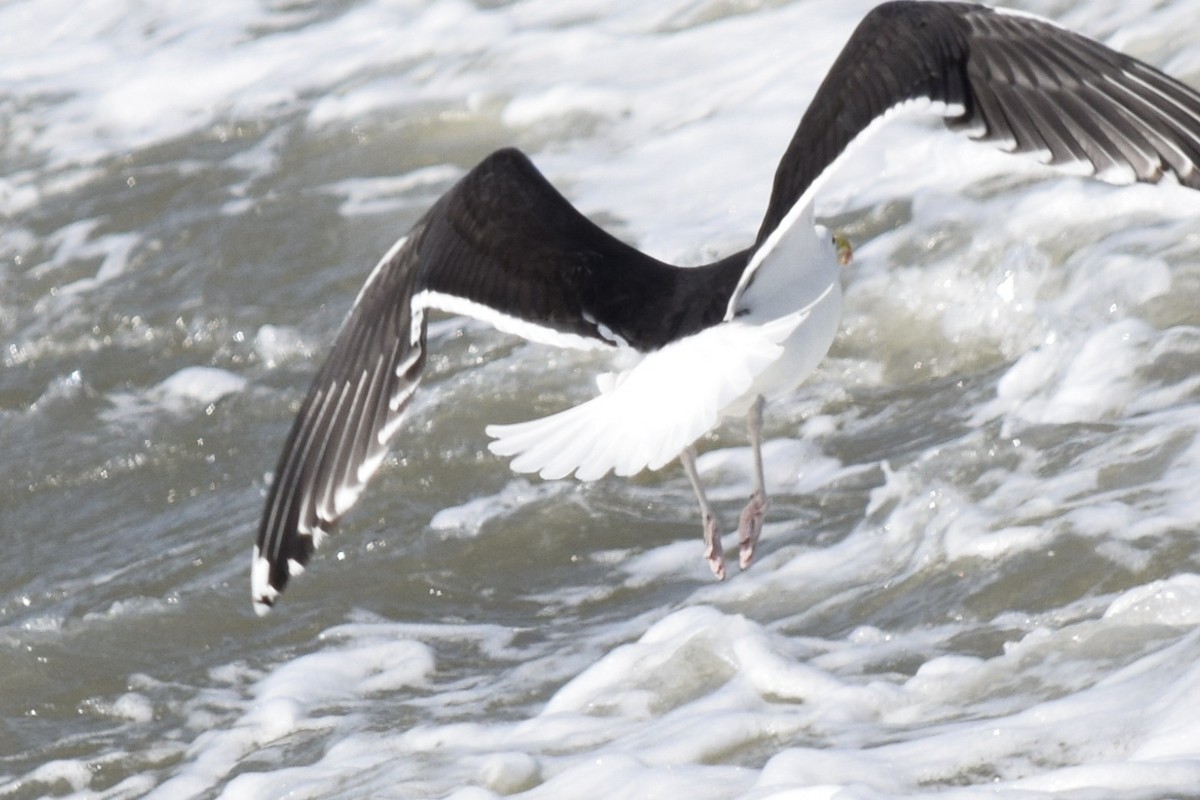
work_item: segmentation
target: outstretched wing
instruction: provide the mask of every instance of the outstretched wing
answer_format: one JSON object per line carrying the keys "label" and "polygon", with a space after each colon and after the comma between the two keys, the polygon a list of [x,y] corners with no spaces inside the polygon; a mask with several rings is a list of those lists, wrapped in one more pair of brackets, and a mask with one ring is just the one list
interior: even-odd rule
{"label": "outstretched wing", "polygon": [[[311,386],[283,447],[259,529],[252,568],[252,592],[256,610],[265,614],[292,575],[301,571],[315,548],[354,504],[385,456],[390,441],[418,385],[426,359],[425,312],[432,308],[474,316],[529,339],[567,347],[613,347],[621,344],[648,351],[719,320],[745,260],[732,259],[706,268],[683,270],[658,262],[607,234],[584,217],[546,181],[523,154],[511,149],[494,152],[447,192],[377,266],[368,279]],[[696,302],[680,302],[680,295],[696,295]]]}
{"label": "outstretched wing", "polygon": [[410,302],[419,276],[419,256],[429,217],[419,222],[406,239],[402,239],[375,268],[351,310],[329,354],[310,387],[285,442],[268,495],[253,554],[252,595],[257,613],[266,613],[293,574],[299,574],[324,536],[332,533],[339,519],[359,497],[366,483],[386,455],[387,445],[418,386],[425,361],[425,324]]}
{"label": "outstretched wing", "polygon": [[814,97],[777,170],[771,200],[757,239],[761,244],[850,144],[891,110],[913,103],[924,103],[944,117],[948,127],[1011,152],[1034,154],[1044,162],[1116,183],[1157,182],[1169,171],[1187,186],[1200,189],[1200,94],[1148,65],[1087,38],[1030,15],[967,4],[902,0],[877,6],[857,27]]}

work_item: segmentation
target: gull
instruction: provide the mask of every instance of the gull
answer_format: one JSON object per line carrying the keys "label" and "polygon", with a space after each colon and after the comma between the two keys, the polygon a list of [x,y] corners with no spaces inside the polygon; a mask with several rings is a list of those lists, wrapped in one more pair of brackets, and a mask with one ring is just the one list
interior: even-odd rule
{"label": "gull", "polygon": [[611,236],[576,210],[518,149],[494,151],[453,185],[384,256],[370,273],[299,410],[279,458],[254,547],[251,578],[254,609],[265,614],[359,497],[384,458],[421,380],[427,357],[426,317],[431,309],[474,318],[543,345],[632,353],[633,364],[600,378],[596,397],[550,416],[518,424],[486,426],[492,452],[511,457],[514,471],[588,480],[660,469],[678,458],[694,489],[701,513],[705,559],[717,579],[726,576],[719,524],[697,474],[694,442],[726,418],[744,416],[754,460],[754,490],[737,526],[740,565],[750,565],[768,504],[761,457],[762,417],[765,404],[794,390],[825,356],[837,332],[841,311],[839,265],[849,258],[848,242],[814,223],[814,197],[839,163],[900,110],[938,115],[950,130],[1065,171],[1115,184],[1156,183],[1170,174],[1179,185],[1200,189],[1200,94],[1149,65],[1049,21],[1024,13],[966,3],[902,1],[879,4],[857,26],[809,104],[777,168],[763,220],[751,245],[708,265],[684,268],[666,264]]}

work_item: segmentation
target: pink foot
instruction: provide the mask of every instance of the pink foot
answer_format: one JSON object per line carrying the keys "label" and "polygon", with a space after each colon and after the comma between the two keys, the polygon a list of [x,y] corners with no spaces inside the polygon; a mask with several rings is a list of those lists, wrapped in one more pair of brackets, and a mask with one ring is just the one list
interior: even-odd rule
{"label": "pink foot", "polygon": [[704,557],[717,580],[724,580],[726,575],[724,559],[723,548],[716,518],[710,514],[704,514],[702,519],[704,530],[704,542],[706,546]]}
{"label": "pink foot", "polygon": [[764,515],[768,502],[761,492],[755,491],[740,516],[738,529],[740,557],[739,562],[742,569],[748,568],[752,562],[756,545],[762,530]]}

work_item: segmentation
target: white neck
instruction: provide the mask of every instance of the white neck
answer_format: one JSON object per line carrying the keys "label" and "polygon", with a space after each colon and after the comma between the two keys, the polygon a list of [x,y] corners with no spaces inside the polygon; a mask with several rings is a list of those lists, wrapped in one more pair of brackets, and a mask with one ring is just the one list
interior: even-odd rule
{"label": "white neck", "polygon": [[839,266],[835,247],[827,229],[814,225],[811,205],[797,205],[784,219],[752,257],[740,284],[731,301],[726,319],[748,316],[756,320],[774,319],[810,305],[825,293],[829,286],[839,280]]}

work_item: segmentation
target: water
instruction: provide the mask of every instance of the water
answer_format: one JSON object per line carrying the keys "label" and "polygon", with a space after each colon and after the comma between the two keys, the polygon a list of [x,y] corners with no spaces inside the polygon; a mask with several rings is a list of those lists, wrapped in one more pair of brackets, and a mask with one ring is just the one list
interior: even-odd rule
{"label": "water", "polygon": [[[690,797],[1200,797],[1200,498],[1200,194],[1148,186],[1121,190],[1047,174],[917,123],[897,123],[832,182],[817,211],[857,244],[856,264],[844,273],[847,315],[830,357],[792,399],[769,408],[768,481],[774,495],[758,564],[715,585],[704,566],[691,490],[677,466],[630,480],[544,483],[514,475],[485,449],[484,423],[523,420],[587,396],[602,358],[533,347],[461,319],[436,322],[429,373],[398,447],[342,530],[265,620],[252,614],[247,569],[265,482],[302,393],[371,264],[456,177],[495,146],[517,144],[586,212],[660,258],[696,264],[743,245],[758,226],[775,162],[823,71],[870,2],[552,2],[16,2],[0,6],[0,452],[0,797]],[[1031,1],[1019,3],[1200,83],[1200,2]],[[738,425],[702,441],[701,471],[728,526],[750,490],[749,453]]]}

